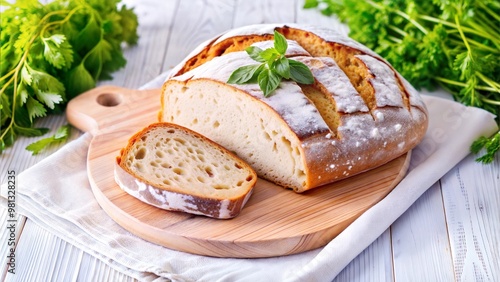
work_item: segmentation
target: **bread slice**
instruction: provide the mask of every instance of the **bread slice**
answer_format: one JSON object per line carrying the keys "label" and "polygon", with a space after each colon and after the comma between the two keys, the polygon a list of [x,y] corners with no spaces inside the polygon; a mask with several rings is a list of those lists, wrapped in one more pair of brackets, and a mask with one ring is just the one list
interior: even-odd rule
{"label": "bread slice", "polygon": [[115,168],[115,180],[121,189],[140,200],[146,203],[166,210],[179,211],[222,219],[232,218],[238,215],[252,193],[257,177],[252,168],[229,151],[201,135],[181,126],[168,123],[153,123],[131,137],[127,145],[119,154]]}
{"label": "bread slice", "polygon": [[[280,185],[302,192],[349,177],[384,164],[406,153],[418,144],[424,136],[428,125],[427,110],[418,92],[386,61],[368,48],[345,36],[328,29],[308,26],[276,24],[264,24],[237,28],[206,42],[172,70],[171,75],[164,83],[159,117],[161,121],[176,123],[196,131],[234,152],[253,167],[259,176]],[[226,83],[232,72],[239,67],[256,63],[243,50],[249,46],[272,46],[272,38],[274,29],[283,34],[288,41],[287,57],[303,62],[311,69],[316,82],[311,85],[300,85],[293,81],[283,80],[276,91],[269,97],[265,97],[257,84],[236,85]]]}

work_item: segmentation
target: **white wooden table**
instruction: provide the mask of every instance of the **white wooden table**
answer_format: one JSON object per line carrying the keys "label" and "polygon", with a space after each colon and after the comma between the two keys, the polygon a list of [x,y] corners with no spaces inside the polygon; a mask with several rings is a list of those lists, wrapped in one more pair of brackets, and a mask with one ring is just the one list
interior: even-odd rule
{"label": "white wooden table", "polygon": [[[361,254],[348,265],[334,281],[500,281],[500,158],[497,154],[494,164],[484,165],[474,162],[474,156],[467,157],[427,191],[414,205]],[[200,42],[233,27],[256,23],[285,22],[311,23],[329,26],[336,20],[321,15],[317,10],[303,10],[303,0],[224,0],[210,1],[202,0],[134,1],[130,0],[125,2],[135,6],[140,19],[139,45],[126,50],[127,66],[115,74],[114,79],[104,83],[130,88],[137,88],[156,77],[176,64]],[[42,229],[25,217],[20,215],[17,223],[16,280],[25,281],[127,281],[132,279],[114,270],[102,262]],[[7,171],[14,170],[18,174],[56,151],[62,144],[53,147],[37,156],[31,156],[24,148],[36,138],[21,138],[1,156],[1,184],[7,180]],[[7,269],[7,213],[1,212],[2,234],[0,240],[0,258],[3,262],[0,276],[4,279]],[[67,122],[63,115],[44,118],[37,125],[56,129]],[[71,140],[83,134],[74,128]]]}

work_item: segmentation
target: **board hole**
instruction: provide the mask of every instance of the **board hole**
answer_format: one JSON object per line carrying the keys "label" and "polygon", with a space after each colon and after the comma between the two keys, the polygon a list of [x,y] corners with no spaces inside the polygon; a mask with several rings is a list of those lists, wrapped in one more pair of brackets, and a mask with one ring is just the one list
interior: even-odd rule
{"label": "board hole", "polygon": [[120,94],[112,93],[104,93],[97,96],[96,100],[99,105],[106,107],[113,107],[118,105],[121,104],[122,100],[122,98]]}

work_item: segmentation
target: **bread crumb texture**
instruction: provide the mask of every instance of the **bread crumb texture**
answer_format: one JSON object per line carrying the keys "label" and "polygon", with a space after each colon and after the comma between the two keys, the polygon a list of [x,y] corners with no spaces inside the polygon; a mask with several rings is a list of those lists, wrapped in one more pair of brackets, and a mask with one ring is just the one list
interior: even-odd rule
{"label": "bread crumb texture", "polygon": [[242,208],[252,190],[257,178],[254,171],[245,163],[228,151],[202,136],[185,128],[175,125],[164,123],[158,123],[149,126],[132,137],[118,159],[119,171],[115,173],[115,178],[122,189],[143,201],[165,209],[178,210],[221,218],[231,217]]}
{"label": "bread crumb texture", "polygon": [[[360,43],[329,29],[292,24],[286,25],[263,24],[243,27],[232,30],[199,46],[186,59],[173,69],[163,88],[160,120],[175,123],[197,131],[237,154],[242,159],[253,167],[259,176],[296,191],[301,192],[351,176],[386,163],[409,151],[421,141],[427,128],[427,110],[418,92],[381,57]],[[310,85],[300,85],[293,81],[283,80],[277,90],[266,99],[257,84],[232,85],[225,83],[233,71],[239,67],[256,63],[243,51],[251,44],[264,49],[272,46],[274,29],[283,34],[288,40],[287,57],[305,63],[311,70],[316,81]]]}

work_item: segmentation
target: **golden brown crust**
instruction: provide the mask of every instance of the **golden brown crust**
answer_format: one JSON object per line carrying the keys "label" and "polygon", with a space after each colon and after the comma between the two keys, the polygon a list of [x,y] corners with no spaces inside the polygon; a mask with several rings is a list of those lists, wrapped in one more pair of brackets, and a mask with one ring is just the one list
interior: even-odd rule
{"label": "golden brown crust", "polygon": [[[317,135],[302,141],[303,155],[307,164],[307,186],[303,189],[298,189],[297,192],[301,192],[326,184],[352,176],[384,164],[402,155],[410,150],[418,144],[425,133],[427,128],[427,123],[419,123],[412,119],[400,120],[401,109],[395,108],[386,108],[377,110],[381,113],[383,113],[386,124],[399,128],[398,135],[391,138],[366,138],[343,133],[344,138],[340,139],[332,138],[327,138],[323,135]],[[371,121],[372,117],[368,114],[356,114],[352,115],[343,115],[342,122],[346,123],[348,119],[358,119],[361,121]],[[419,108],[413,106],[412,110],[414,114],[425,115]],[[369,135],[377,135],[373,132],[368,132]]]}
{"label": "golden brown crust", "polygon": [[[382,58],[365,47],[354,41],[323,29],[309,29],[299,26],[277,25],[263,25],[229,32],[214,39],[204,50],[205,54],[213,54],[209,56],[194,55],[196,66],[190,67],[182,66],[172,79],[177,83],[189,84],[190,80],[204,80],[223,84],[227,79],[215,65],[225,63],[217,56],[224,57],[230,53],[244,50],[251,43],[268,40],[272,30],[276,29],[288,39],[295,41],[314,57],[332,58],[347,76],[349,81],[362,98],[368,110],[363,110],[359,107],[352,111],[340,111],[332,101],[332,106],[336,111],[328,124],[330,132],[323,130],[300,132],[290,126],[300,144],[299,148],[305,167],[306,180],[303,186],[293,187],[296,192],[301,192],[351,176],[386,163],[400,156],[415,147],[422,139],[427,129],[428,123],[427,111],[417,91],[395,71],[393,67]],[[325,86],[317,79],[314,85],[310,86],[325,95],[324,99],[307,98],[321,113],[321,101],[333,100],[329,95],[336,96],[335,90]],[[245,86],[235,85],[225,85],[239,90],[238,92],[250,96],[255,99],[256,95]],[[268,108],[277,114],[278,118],[285,119],[282,112],[272,106]],[[199,66],[205,67],[201,75],[196,71]],[[162,98],[162,112],[165,107],[164,91]],[[170,84],[168,79],[164,86],[164,90]],[[213,70],[213,78],[209,73]],[[278,184],[283,184],[269,178]],[[260,100],[266,104],[267,100]]]}

